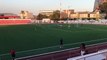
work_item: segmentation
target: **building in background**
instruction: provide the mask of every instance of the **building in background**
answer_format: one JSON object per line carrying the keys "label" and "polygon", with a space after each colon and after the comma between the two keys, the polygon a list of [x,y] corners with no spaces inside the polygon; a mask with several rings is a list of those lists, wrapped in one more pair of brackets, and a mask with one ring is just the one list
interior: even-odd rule
{"label": "building in background", "polygon": [[71,13],[69,17],[71,19],[75,19],[73,20],[79,19],[79,15],[78,12],[73,12],[75,13]]}
{"label": "building in background", "polygon": [[48,16],[52,15],[54,10],[42,10],[41,9],[40,14]]}
{"label": "building in background", "polygon": [[60,14],[61,19],[68,19],[70,16],[70,14],[74,13],[74,10],[72,9],[68,9],[70,10],[63,10]]}
{"label": "building in background", "polygon": [[[86,11],[75,12],[73,9],[68,9],[70,10],[63,10],[60,12],[60,16],[61,20],[75,20],[82,19],[83,20],[88,19],[91,20],[89,19],[99,20],[101,15],[100,15],[99,11],[90,12]],[[48,16],[51,16],[52,15],[54,11],[50,10],[44,10],[39,13],[40,14]],[[47,20],[47,19],[46,17],[44,21]],[[48,20],[49,19],[50,19],[49,17]]]}
{"label": "building in background", "polygon": [[6,16],[19,16],[17,14],[9,13],[0,13],[0,17],[1,15]]}
{"label": "building in background", "polygon": [[32,13],[28,11],[21,11],[20,14],[21,19],[33,19],[34,18],[33,13]]}
{"label": "building in background", "polygon": [[87,12],[83,11],[85,12],[78,12],[79,16],[78,14],[79,18],[80,19],[84,19],[82,20],[87,19],[89,18],[89,12],[85,11]]}
{"label": "building in background", "polygon": [[74,13],[74,10],[72,9],[68,9],[70,10],[63,10],[63,12],[67,14],[72,13]]}
{"label": "building in background", "polygon": [[75,20],[79,19],[83,20],[87,19],[91,20],[89,19],[99,20],[100,18],[100,13],[98,12],[91,12],[85,11],[87,12],[84,11],[82,12],[75,12],[70,14],[69,19],[71,19]]}
{"label": "building in background", "polygon": [[0,19],[19,19],[20,18],[17,14],[9,13],[0,13]]}

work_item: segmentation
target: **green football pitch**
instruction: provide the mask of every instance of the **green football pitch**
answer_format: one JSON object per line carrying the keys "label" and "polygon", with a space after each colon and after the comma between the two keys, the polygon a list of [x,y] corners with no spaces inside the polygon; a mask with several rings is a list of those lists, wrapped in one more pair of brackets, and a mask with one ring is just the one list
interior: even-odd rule
{"label": "green football pitch", "polygon": [[[107,26],[105,25],[97,25],[81,24],[68,24],[70,25],[66,24],[33,24],[29,25],[21,25],[5,26],[0,26],[0,54],[4,54],[9,53],[9,52],[11,49],[15,49],[17,53],[18,52],[25,51],[36,49],[40,49],[44,48],[49,47],[59,46],[60,41],[59,41],[62,37],[63,39],[63,40],[65,47],[63,48],[70,48],[79,47],[79,42],[86,42],[87,46],[89,44],[95,44],[101,42],[99,43],[104,42],[106,42],[107,36]],[[76,44],[74,47],[73,44]],[[70,45],[69,47],[67,46]],[[53,50],[55,50],[54,48]]]}

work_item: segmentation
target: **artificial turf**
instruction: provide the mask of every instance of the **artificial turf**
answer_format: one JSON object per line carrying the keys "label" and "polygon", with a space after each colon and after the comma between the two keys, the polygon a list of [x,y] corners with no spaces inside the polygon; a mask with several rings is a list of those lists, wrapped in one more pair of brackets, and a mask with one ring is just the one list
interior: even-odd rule
{"label": "artificial turf", "polygon": [[[90,41],[94,40],[99,39],[107,38],[107,26],[105,25],[89,25],[79,24],[78,26],[75,24],[68,24],[70,25],[66,24],[31,24],[29,25],[18,25],[4,26],[0,26],[0,54],[10,53],[8,52],[12,49],[15,49],[16,51],[16,52],[29,50],[41,48],[55,46],[60,44],[60,38],[63,38],[65,46],[67,44],[71,44],[79,42]],[[106,39],[105,40],[106,42]]]}

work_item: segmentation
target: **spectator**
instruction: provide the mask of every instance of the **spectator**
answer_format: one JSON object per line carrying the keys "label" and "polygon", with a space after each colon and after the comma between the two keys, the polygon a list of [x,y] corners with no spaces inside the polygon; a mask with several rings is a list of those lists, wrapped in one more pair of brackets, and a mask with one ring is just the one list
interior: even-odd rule
{"label": "spectator", "polygon": [[14,49],[13,48],[10,52],[12,59],[13,60],[15,59],[15,56],[16,54]]}
{"label": "spectator", "polygon": [[84,43],[82,43],[80,47],[81,53],[81,55],[85,55],[86,53],[86,48]]}
{"label": "spectator", "polygon": [[64,47],[63,46],[63,38],[61,38],[60,41],[60,48]]}

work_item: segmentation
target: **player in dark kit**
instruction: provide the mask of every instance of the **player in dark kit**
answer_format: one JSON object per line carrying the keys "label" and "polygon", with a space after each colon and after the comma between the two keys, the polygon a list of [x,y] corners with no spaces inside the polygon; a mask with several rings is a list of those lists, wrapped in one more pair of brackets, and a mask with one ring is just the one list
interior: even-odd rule
{"label": "player in dark kit", "polygon": [[60,42],[60,48],[64,47],[63,46],[63,39],[61,37]]}
{"label": "player in dark kit", "polygon": [[12,59],[13,60],[15,59],[15,53],[16,55],[15,50],[12,49],[10,52]]}

